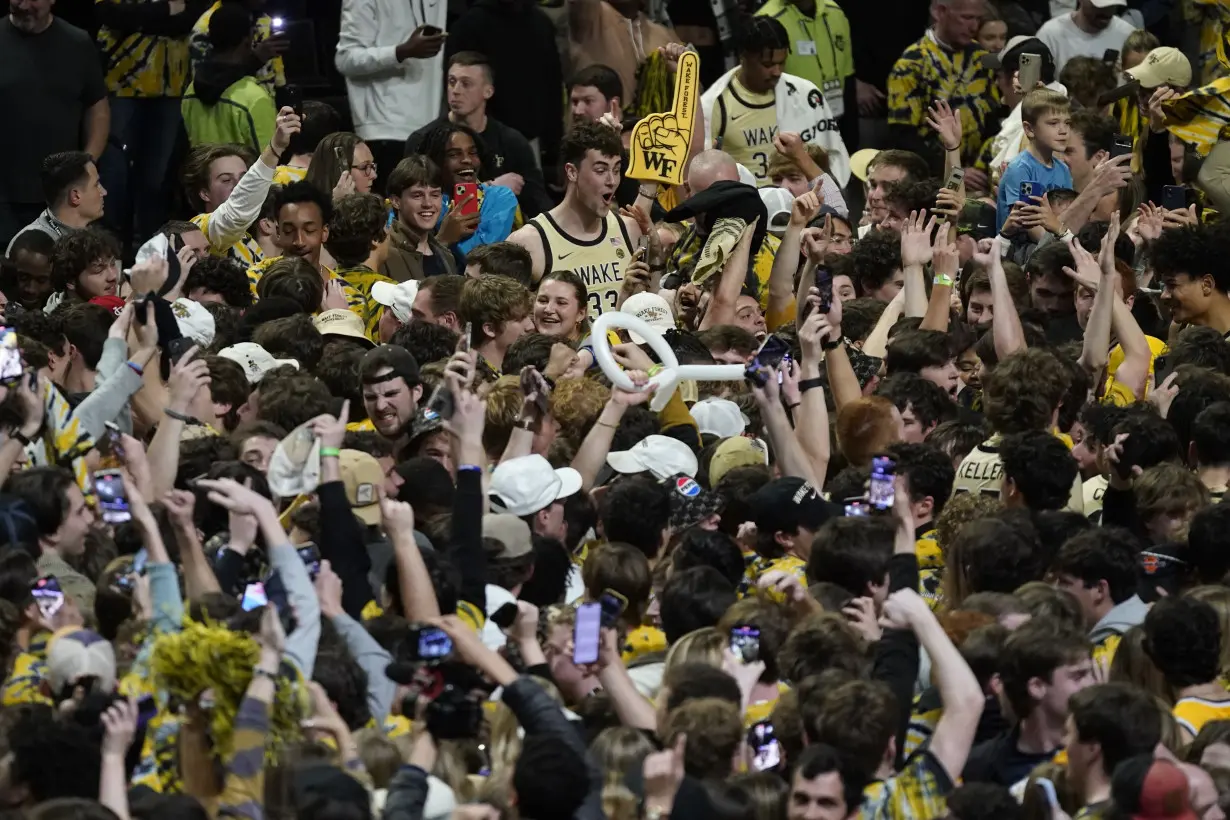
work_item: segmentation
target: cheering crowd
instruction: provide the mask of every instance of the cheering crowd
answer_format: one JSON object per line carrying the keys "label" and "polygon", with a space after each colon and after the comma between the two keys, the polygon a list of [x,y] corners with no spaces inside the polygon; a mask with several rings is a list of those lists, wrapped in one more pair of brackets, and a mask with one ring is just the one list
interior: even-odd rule
{"label": "cheering crowd", "polygon": [[764,3],[631,0],[343,0],[332,56],[345,96],[317,94],[295,77],[305,21],[266,0],[98,0],[77,26],[57,16],[56,0],[9,0],[0,43],[0,477],[0,820],[370,820],[647,820],[711,818],[758,820],[1223,820],[1230,805],[1230,347],[1230,24],[1230,9],[1209,0],[774,0]]}

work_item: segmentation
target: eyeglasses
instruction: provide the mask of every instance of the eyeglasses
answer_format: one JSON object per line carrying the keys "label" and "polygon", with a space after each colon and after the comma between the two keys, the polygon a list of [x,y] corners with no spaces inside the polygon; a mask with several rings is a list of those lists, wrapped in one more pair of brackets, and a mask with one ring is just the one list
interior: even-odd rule
{"label": "eyeglasses", "polygon": [[352,165],[350,169],[360,171],[365,174],[373,176],[377,174],[377,164],[374,162],[368,162],[360,165]]}

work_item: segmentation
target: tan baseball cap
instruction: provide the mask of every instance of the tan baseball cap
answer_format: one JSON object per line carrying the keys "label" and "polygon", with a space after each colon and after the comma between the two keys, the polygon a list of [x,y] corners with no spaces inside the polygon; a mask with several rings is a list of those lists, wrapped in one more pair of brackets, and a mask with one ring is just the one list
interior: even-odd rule
{"label": "tan baseball cap", "polygon": [[1150,51],[1141,63],[1133,68],[1128,69],[1125,73],[1139,82],[1143,89],[1152,89],[1166,85],[1186,88],[1192,82],[1192,67],[1187,57],[1176,48],[1164,46]]}
{"label": "tan baseball cap", "polygon": [[314,318],[314,325],[322,336],[339,336],[356,339],[370,348],[376,345],[367,337],[363,321],[359,315],[348,309],[331,309],[321,313]]}
{"label": "tan baseball cap", "polygon": [[354,513],[366,524],[370,526],[378,525],[381,520],[379,501],[379,490],[384,480],[384,472],[376,458],[367,453],[358,450],[342,449],[339,455],[339,469],[348,500]]}

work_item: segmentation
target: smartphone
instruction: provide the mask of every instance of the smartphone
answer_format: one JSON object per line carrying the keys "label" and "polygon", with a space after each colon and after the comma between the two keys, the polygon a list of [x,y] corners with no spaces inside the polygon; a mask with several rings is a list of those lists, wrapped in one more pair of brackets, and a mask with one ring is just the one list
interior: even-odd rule
{"label": "smartphone", "polygon": [[1102,59],[1104,63],[1113,64],[1118,62],[1120,55],[1119,50],[1113,49],[1105,49]]}
{"label": "smartphone", "polygon": [[426,411],[445,421],[450,420],[455,412],[455,402],[453,392],[441,383],[433,392],[428,401]]}
{"label": "smartphone", "polygon": [[143,547],[134,554],[132,565],[132,573],[137,576],[144,575],[148,562],[148,551]]}
{"label": "smartphone", "polygon": [[297,551],[306,568],[311,579],[315,581],[320,572],[321,564],[321,557],[318,547],[313,543],[310,543],[298,546]]}
{"label": "smartphone", "polygon": [[1131,155],[1133,152],[1133,142],[1130,136],[1123,134],[1114,134],[1111,152],[1111,158],[1118,157],[1124,155]]}
{"label": "smartphone", "polygon": [[294,113],[302,117],[303,103],[303,98],[301,86],[289,83],[281,88],[280,93],[282,106],[291,107],[294,111]]}
{"label": "smartphone", "polygon": [[1124,84],[1108,91],[1099,96],[1096,105],[1099,109],[1123,99],[1136,98],[1140,87],[1138,80],[1131,80]]}
{"label": "smartphone", "polygon": [[473,327],[472,322],[467,322],[465,326],[464,333],[458,342],[457,351],[467,353],[471,350],[472,331]]}
{"label": "smartphone", "polygon": [[433,25],[427,24],[420,27],[420,31],[424,36],[433,37],[438,36],[444,33],[442,29]]}
{"label": "smartphone", "polygon": [[749,730],[747,742],[753,751],[753,766],[756,771],[774,771],[781,765],[782,759],[781,746],[775,735],[774,729],[771,721],[766,720],[755,723]]}
{"label": "smartphone", "polygon": [[735,658],[745,664],[749,664],[758,660],[760,655],[760,628],[753,625],[742,624],[732,627],[730,632],[729,647]]}
{"label": "smartphone", "polygon": [[1166,210],[1173,211],[1185,210],[1187,207],[1187,190],[1184,186],[1174,185],[1167,185],[1163,187],[1162,207]]}
{"label": "smartphone", "polygon": [[444,631],[436,627],[428,626],[421,626],[411,632],[410,638],[414,641],[412,645],[417,661],[432,662],[439,662],[453,653],[453,641]]}
{"label": "smartphone", "polygon": [[820,298],[819,311],[823,314],[827,314],[832,310],[833,283],[831,271],[826,267],[819,267],[816,271],[816,286],[819,292]]}
{"label": "smartphone", "polygon": [[0,327],[0,385],[11,385],[17,383],[24,371],[24,366],[18,345],[16,331],[6,327]]}
{"label": "smartphone", "polygon": [[615,627],[620,617],[627,608],[627,600],[625,596],[608,588],[599,597],[599,603],[602,613],[602,626],[608,628]]}
{"label": "smartphone", "polygon": [[848,517],[861,517],[870,515],[870,508],[864,499],[852,499],[847,501],[844,507],[844,515]]}
{"label": "smartphone", "polygon": [[789,352],[789,344],[775,334],[769,334],[753,358],[753,366],[757,366],[769,368],[778,366]]}
{"label": "smartphone", "polygon": [[279,16],[271,17],[271,32],[274,34],[280,34],[284,31],[285,23],[285,19]]}
{"label": "smartphone", "polygon": [[473,215],[479,212],[480,204],[477,197],[478,188],[477,183],[456,183],[454,187],[454,201],[459,209],[459,215],[466,216]]}
{"label": "smartphone", "polygon": [[1020,184],[1018,201],[1023,204],[1028,205],[1034,205],[1032,197],[1041,195],[1037,191],[1040,187],[1037,183],[1030,181],[1025,181]]}
{"label": "smartphone", "polygon": [[633,256],[633,261],[636,261],[644,259],[647,253],[649,246],[649,240],[648,236],[642,236],[638,243],[638,247]]}
{"label": "smartphone", "polygon": [[196,343],[191,337],[181,337],[179,338],[170,340],[167,344],[167,353],[172,365],[177,364],[186,352],[193,347]]}
{"label": "smartphone", "polygon": [[96,446],[100,454],[99,469],[110,469],[120,466],[124,458],[124,452],[122,444],[122,433],[114,423],[106,421],[103,435],[98,439]]}
{"label": "smartphone", "polygon": [[153,292],[148,292],[136,302],[135,315],[136,320],[143,324],[147,322],[155,295]]}
{"label": "smartphone", "polygon": [[600,603],[586,603],[577,605],[575,617],[573,662],[578,665],[585,665],[597,662],[599,656],[600,640],[600,631],[602,624],[602,608]]}
{"label": "smartphone", "polygon": [[37,579],[32,587],[31,592],[43,617],[50,619],[63,607],[64,597],[58,578],[49,575]]}
{"label": "smartphone", "polygon": [[147,725],[158,714],[158,707],[157,702],[153,695],[147,695],[139,700],[137,706],[137,724],[139,728]]}
{"label": "smartphone", "polygon": [[502,629],[509,629],[515,622],[518,615],[518,608],[516,602],[508,602],[500,607],[489,616],[490,620]]}
{"label": "smartphone", "polygon": [[268,599],[265,589],[264,584],[260,582],[255,582],[247,585],[241,598],[241,608],[245,611],[251,611],[267,605]]}
{"label": "smartphone", "polygon": [[895,501],[895,462],[892,458],[885,456],[875,456],[872,461],[869,491],[869,501],[876,510],[883,512],[892,508]]}
{"label": "smartphone", "polygon": [[965,174],[964,170],[961,168],[954,168],[951,172],[946,187],[949,189],[954,191],[959,190],[963,182]]}
{"label": "smartphone", "polygon": [[117,470],[102,470],[94,473],[93,480],[94,490],[102,516],[104,522],[110,524],[124,523],[131,520],[131,510],[124,486],[122,474]]}
{"label": "smartphone", "polygon": [[1053,814],[1057,811],[1062,811],[1061,807],[1054,784],[1050,779],[1039,777],[1034,780],[1033,785],[1041,790],[1044,795],[1051,812]]}
{"label": "smartphone", "polygon": [[1042,60],[1041,55],[1030,53],[1022,53],[1019,58],[1019,83],[1023,92],[1027,94],[1036,89],[1038,84],[1041,80]]}

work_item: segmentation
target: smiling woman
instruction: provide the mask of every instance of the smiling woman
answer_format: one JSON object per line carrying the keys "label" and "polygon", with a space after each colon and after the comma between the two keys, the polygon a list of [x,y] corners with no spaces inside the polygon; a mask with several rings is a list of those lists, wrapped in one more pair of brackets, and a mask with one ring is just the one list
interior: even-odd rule
{"label": "smiling woman", "polygon": [[539,333],[573,342],[579,341],[589,333],[589,321],[587,307],[587,289],[580,276],[573,271],[553,271],[543,278],[538,288],[533,313],[535,328]]}

